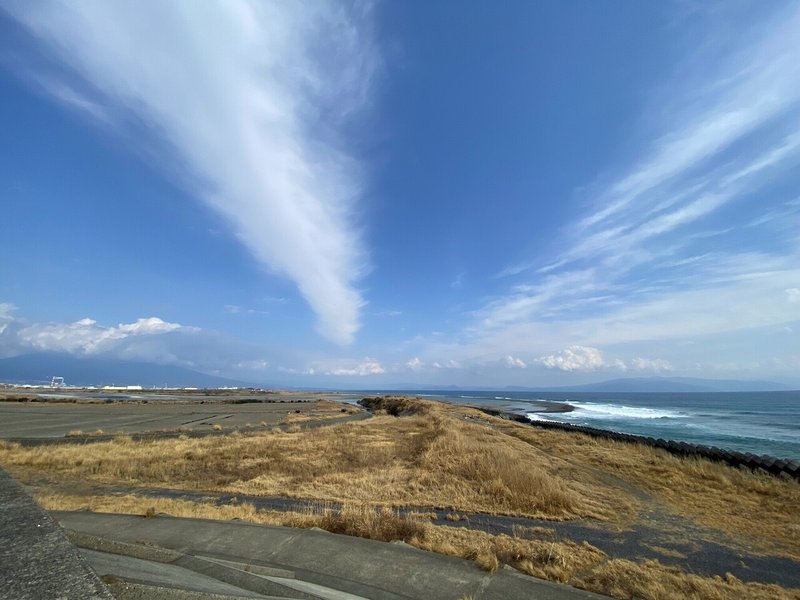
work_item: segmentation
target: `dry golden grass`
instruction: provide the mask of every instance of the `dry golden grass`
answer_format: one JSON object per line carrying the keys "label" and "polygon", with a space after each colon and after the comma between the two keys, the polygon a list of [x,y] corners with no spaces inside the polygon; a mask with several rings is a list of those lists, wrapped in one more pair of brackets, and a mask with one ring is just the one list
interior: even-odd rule
{"label": "dry golden grass", "polygon": [[337,418],[362,412],[362,409],[356,406],[334,401],[321,399],[315,401],[306,408],[300,409],[287,413],[280,422],[284,424],[298,423],[328,419]]}
{"label": "dry golden grass", "polygon": [[88,446],[12,447],[0,448],[0,461],[20,478],[48,476],[54,480],[196,489],[255,495],[289,496],[320,500],[390,505],[415,505],[561,519],[583,516],[608,517],[617,507],[597,500],[594,489],[574,490],[548,462],[530,451],[528,444],[481,425],[433,412],[399,419],[388,416],[310,431],[266,432],[236,436],[140,441],[121,438]]}
{"label": "dry golden grass", "polygon": [[[796,517],[800,488],[797,483],[694,459],[680,459],[649,447],[595,439],[581,434],[541,430],[487,415],[474,409],[404,398],[375,401],[373,419],[303,431],[298,423],[257,433],[135,442],[127,435],[96,444],[26,447],[0,441],[0,462],[22,481],[49,481],[69,487],[75,482],[205,490],[249,495],[286,496],[348,504],[345,514],[324,510],[309,514],[261,512],[246,504],[224,507],[174,500],[119,497],[42,496],[50,508],[105,510],[113,512],[165,512],[178,516],[220,519],[239,518],[261,523],[306,527],[315,526],[375,539],[404,539],[418,547],[474,560],[490,571],[506,563],[529,574],[572,583],[623,598],[792,598],[795,591],[722,579],[696,577],[671,570],[656,562],[638,563],[607,559],[599,550],[588,545],[556,540],[552,529],[519,527],[511,537],[430,524],[431,513],[409,514],[401,524],[395,512],[372,507],[429,506],[460,513],[481,512],[563,520],[586,516],[606,521],[607,528],[636,523],[643,502],[737,536],[746,551],[776,551],[800,559],[800,525]],[[684,530],[664,531],[665,535],[685,536]]]}
{"label": "dry golden grass", "polygon": [[493,423],[504,432],[526,442],[537,451],[569,461],[573,465],[564,469],[585,470],[589,467],[653,495],[664,503],[675,513],[687,516],[705,525],[745,538],[765,549],[777,550],[800,560],[800,521],[797,517],[797,508],[800,504],[800,486],[797,482],[743,469],[738,469],[704,459],[676,457],[662,450],[642,445],[596,439],[580,434],[535,429],[496,418]]}
{"label": "dry golden grass", "polygon": [[643,563],[636,563],[625,560],[610,560],[593,569],[588,575],[575,582],[578,587],[619,598],[636,598],[644,600],[735,600],[740,599],[763,600],[797,600],[800,596],[800,590],[784,588],[780,586],[755,583],[745,583],[730,574],[723,577],[703,577],[686,573],[661,564],[657,561],[647,561]]}
{"label": "dry golden grass", "polygon": [[183,500],[121,496],[82,496],[40,492],[35,497],[48,510],[82,510],[134,514],[152,518],[162,513],[180,517],[224,520],[239,519],[255,523],[296,527],[318,527],[333,532],[386,541],[402,540],[421,549],[475,561],[483,568],[492,573],[505,563],[529,575],[572,584],[585,589],[623,599],[638,598],[645,600],[799,600],[800,590],[740,581],[730,574],[723,578],[692,575],[654,561],[635,562],[608,558],[603,552],[586,543],[541,541],[446,526],[434,526],[422,515],[401,515],[384,507],[345,506],[341,513],[324,507],[302,512],[257,511],[251,504],[241,503],[220,506]]}
{"label": "dry golden grass", "polygon": [[606,555],[596,548],[586,543],[577,544],[571,541],[546,541],[512,537],[504,534],[494,535],[481,531],[449,526],[431,526],[428,535],[414,544],[419,548],[476,561],[480,566],[488,571],[493,572],[505,563],[527,574],[559,582],[567,582],[578,572],[588,569],[605,559]]}
{"label": "dry golden grass", "polygon": [[[84,446],[22,447],[0,443],[0,462],[21,479],[47,477],[59,482],[75,481],[208,490],[254,495],[288,496],[317,500],[394,506],[407,505],[439,507],[456,511],[481,512],[558,519],[592,517],[624,525],[634,523],[642,500],[636,490],[654,495],[674,512],[747,539],[750,544],[800,558],[800,524],[795,516],[800,500],[799,484],[696,459],[681,459],[649,447],[595,439],[579,434],[541,430],[487,415],[472,409],[407,398],[374,400],[374,408],[387,413],[368,420],[303,431],[296,422],[287,428],[236,436],[134,442],[125,437]],[[325,401],[314,403],[328,410],[342,405]]]}
{"label": "dry golden grass", "polygon": [[365,505],[345,505],[340,512],[324,506],[300,512],[258,511],[249,503],[236,503],[220,506],[183,500],[139,497],[131,495],[113,496],[87,496],[42,492],[35,495],[37,500],[47,510],[85,510],[153,516],[162,513],[180,517],[222,520],[239,519],[255,523],[307,528],[318,527],[331,532],[384,541],[402,540],[419,548],[475,561],[488,571],[495,571],[502,564],[507,564],[529,574],[557,581],[567,581],[575,572],[589,568],[605,557],[601,551],[587,544],[533,540],[497,535],[456,527],[434,526],[426,518],[417,518],[410,514],[404,515],[385,507],[373,507]]}
{"label": "dry golden grass", "polygon": [[105,435],[106,432],[99,428],[92,432],[85,432],[79,429],[69,431],[66,435],[66,437],[75,437],[94,436],[98,436]]}

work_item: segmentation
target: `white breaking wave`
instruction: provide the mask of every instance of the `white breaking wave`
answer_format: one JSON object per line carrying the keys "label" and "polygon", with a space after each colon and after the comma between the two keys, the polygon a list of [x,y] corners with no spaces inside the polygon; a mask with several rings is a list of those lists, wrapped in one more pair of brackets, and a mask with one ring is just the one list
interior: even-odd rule
{"label": "white breaking wave", "polygon": [[527,418],[532,421],[546,421],[551,422],[555,420],[550,418],[549,418],[543,413],[530,412],[526,414]]}
{"label": "white breaking wave", "polygon": [[560,413],[558,417],[570,419],[588,419],[607,420],[630,419],[662,419],[685,418],[689,416],[685,413],[675,411],[611,404],[599,404],[588,402],[569,402],[577,410],[566,413]]}

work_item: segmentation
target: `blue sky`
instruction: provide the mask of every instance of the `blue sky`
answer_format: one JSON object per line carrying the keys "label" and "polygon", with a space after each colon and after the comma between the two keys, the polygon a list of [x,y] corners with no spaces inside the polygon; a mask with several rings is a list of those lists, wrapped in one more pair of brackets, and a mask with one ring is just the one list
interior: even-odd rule
{"label": "blue sky", "polygon": [[0,356],[46,351],[171,363],[249,381],[287,385],[373,387],[394,383],[478,385],[561,385],[619,377],[655,375],[771,379],[800,384],[800,11],[795,2],[578,2],[348,3],[220,2],[5,2],[0,3],[0,257]]}

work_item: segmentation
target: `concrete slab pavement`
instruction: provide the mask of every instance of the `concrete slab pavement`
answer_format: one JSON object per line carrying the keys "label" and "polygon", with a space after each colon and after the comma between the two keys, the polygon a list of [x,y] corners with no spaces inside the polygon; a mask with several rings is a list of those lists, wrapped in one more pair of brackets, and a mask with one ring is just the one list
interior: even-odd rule
{"label": "concrete slab pavement", "polygon": [[37,600],[46,599],[75,600],[113,600],[113,596],[86,563],[53,520],[27,493],[20,485],[0,469],[0,600]]}
{"label": "concrete slab pavement", "polygon": [[[64,527],[84,535],[172,550],[206,563],[206,574],[212,573],[207,566],[209,556],[220,566],[255,575],[259,569],[278,569],[293,573],[292,584],[270,575],[259,576],[266,580],[295,590],[289,597],[335,598],[334,592],[364,598],[387,600],[443,598],[455,600],[471,596],[474,600],[505,599],[571,600],[604,598],[598,595],[527,576],[511,569],[504,569],[492,574],[479,569],[473,562],[422,551],[401,543],[388,543],[333,534],[319,530],[306,530],[244,523],[183,519],[163,516],[147,519],[135,516],[82,512],[55,512],[54,516]],[[197,566],[187,560],[174,563],[193,571]],[[245,589],[252,589],[243,578],[235,584]],[[299,582],[312,585],[303,587]]]}

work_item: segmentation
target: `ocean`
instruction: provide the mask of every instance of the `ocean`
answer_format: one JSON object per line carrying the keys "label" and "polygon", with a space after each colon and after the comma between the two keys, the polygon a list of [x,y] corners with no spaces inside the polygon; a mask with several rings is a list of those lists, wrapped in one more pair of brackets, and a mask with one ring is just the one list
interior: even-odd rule
{"label": "ocean", "polygon": [[[483,405],[525,415],[532,420],[539,419],[591,426],[626,433],[720,447],[724,449],[789,459],[800,459],[800,391],[774,392],[662,393],[618,393],[478,392],[460,391],[453,393],[408,390],[401,393],[425,396],[460,404]],[[540,401],[565,403],[574,407],[575,411],[560,413],[541,413]]]}

